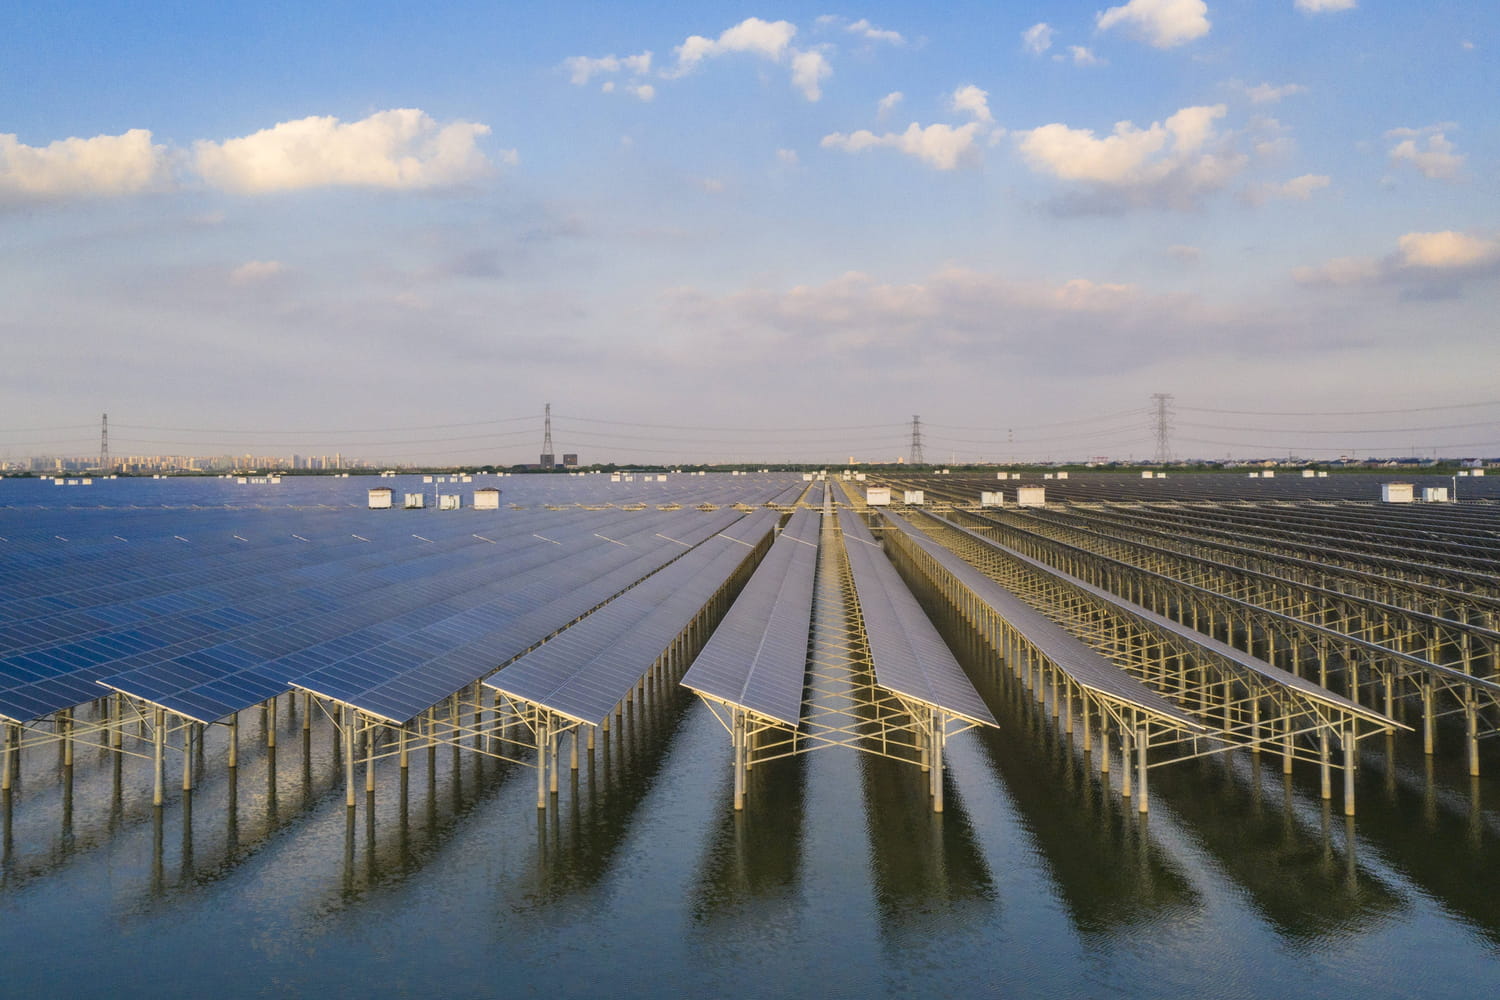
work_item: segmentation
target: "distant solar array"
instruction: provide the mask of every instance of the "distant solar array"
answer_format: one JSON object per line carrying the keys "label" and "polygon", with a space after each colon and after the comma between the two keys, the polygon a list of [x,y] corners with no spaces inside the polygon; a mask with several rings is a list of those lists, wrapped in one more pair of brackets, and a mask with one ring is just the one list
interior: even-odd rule
{"label": "distant solar array", "polygon": [[[77,489],[24,480],[0,480],[0,715],[17,723],[39,718],[118,690],[200,722],[215,721],[298,685],[388,719],[404,720],[477,678],[741,517],[738,511],[699,512],[691,507],[794,502],[804,485],[786,476],[672,477],[666,484],[607,483],[604,477],[533,476],[499,479],[506,505],[500,511],[368,510],[368,487],[446,488],[444,484],[401,483],[401,478],[300,479],[256,487],[219,479],[107,480]],[[53,506],[59,496],[92,506]]]}

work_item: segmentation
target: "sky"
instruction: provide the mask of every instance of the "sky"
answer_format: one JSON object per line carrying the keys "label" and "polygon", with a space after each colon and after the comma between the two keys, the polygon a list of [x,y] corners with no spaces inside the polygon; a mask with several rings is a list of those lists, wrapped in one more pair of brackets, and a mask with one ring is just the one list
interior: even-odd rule
{"label": "sky", "polygon": [[909,455],[917,416],[926,459],[951,462],[1153,458],[1163,393],[1172,456],[1500,455],[1500,3],[1380,0],[1131,0],[1125,3],[761,4],[256,2],[9,4],[0,11],[0,458],[98,452],[100,413],[109,412],[111,454],[342,454],[389,462],[534,462],[550,402],[554,449],[591,461],[879,461]]}

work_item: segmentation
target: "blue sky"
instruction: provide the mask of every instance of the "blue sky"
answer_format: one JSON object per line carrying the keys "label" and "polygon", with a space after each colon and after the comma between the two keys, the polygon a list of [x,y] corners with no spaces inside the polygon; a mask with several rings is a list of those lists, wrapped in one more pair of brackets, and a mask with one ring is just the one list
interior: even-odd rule
{"label": "blue sky", "polygon": [[555,446],[590,459],[887,459],[906,452],[911,415],[922,414],[929,457],[997,460],[1151,455],[1150,394],[1173,393],[1175,454],[1499,454],[1496,324],[1500,250],[1496,58],[1500,5],[1333,0],[1133,0],[1120,4],[946,4],[940,14],[906,5],[498,4],[10,5],[0,18],[0,458],[95,450],[98,413],[110,411],[114,454],[334,451],[393,461],[429,457],[526,461],[538,450],[542,403],[553,403]]}

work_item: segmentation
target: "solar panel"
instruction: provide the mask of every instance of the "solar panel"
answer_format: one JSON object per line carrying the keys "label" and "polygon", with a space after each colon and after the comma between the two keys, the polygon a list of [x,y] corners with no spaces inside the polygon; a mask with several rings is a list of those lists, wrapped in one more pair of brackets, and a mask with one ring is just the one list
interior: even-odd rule
{"label": "solar panel", "polygon": [[799,723],[806,669],[821,516],[807,508],[795,511],[768,553],[682,679],[684,687],[791,726]]}
{"label": "solar panel", "polygon": [[896,693],[980,723],[998,725],[986,705],[862,521],[855,514],[840,515],[849,563],[878,685]]}
{"label": "solar panel", "polygon": [[605,604],[552,641],[516,661],[485,683],[496,690],[585,723],[599,724],[760,543],[771,533],[778,515],[765,511],[753,514],[707,540],[649,578]]}
{"label": "solar panel", "polygon": [[1155,691],[1125,672],[963,559],[934,541],[905,521],[883,512],[885,521],[930,555],[1075,682],[1081,686],[1160,716],[1169,718],[1188,728],[1201,728],[1197,722]]}

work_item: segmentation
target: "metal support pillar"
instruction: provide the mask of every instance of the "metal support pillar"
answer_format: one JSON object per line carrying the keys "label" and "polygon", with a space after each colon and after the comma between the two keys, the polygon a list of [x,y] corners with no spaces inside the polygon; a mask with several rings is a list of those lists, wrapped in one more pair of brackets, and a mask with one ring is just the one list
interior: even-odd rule
{"label": "metal support pillar", "polygon": [[1137,728],[1136,737],[1137,765],[1137,809],[1139,813],[1144,814],[1148,812],[1148,785],[1147,781],[1148,767],[1147,755],[1148,745],[1148,729],[1142,726]]}
{"label": "metal support pillar", "polygon": [[537,769],[537,808],[541,810],[546,808],[547,802],[547,752],[549,740],[546,720],[539,709],[536,714],[536,724],[535,728],[537,747],[536,765]]}
{"label": "metal support pillar", "polygon": [[63,738],[63,767],[72,767],[74,762],[74,746],[72,737],[73,729],[73,714],[71,709],[65,709],[61,714],[61,726]]}
{"label": "metal support pillar", "polygon": [[398,731],[399,765],[402,770],[408,769],[409,765],[409,750],[408,731],[404,725]]}
{"label": "metal support pillar", "polygon": [[311,727],[313,707],[313,695],[309,692],[305,692],[303,696],[303,731],[309,731]]}
{"label": "metal support pillar", "polygon": [[1122,755],[1122,766],[1121,770],[1122,780],[1122,796],[1128,805],[1132,795],[1133,734],[1129,726],[1121,725],[1120,730],[1120,735]]}
{"label": "metal support pillar", "polygon": [[1326,728],[1319,731],[1320,788],[1322,799],[1327,800],[1331,799],[1330,751],[1328,733]]}
{"label": "metal support pillar", "polygon": [[1110,755],[1108,743],[1109,735],[1109,729],[1108,716],[1101,709],[1100,722],[1100,773],[1106,775],[1110,772]]}
{"label": "metal support pillar", "polygon": [[1478,723],[1476,698],[1472,689],[1465,689],[1464,693],[1468,771],[1471,777],[1480,775],[1478,743]]}
{"label": "metal support pillar", "polygon": [[356,713],[352,707],[345,707],[342,713],[343,717],[346,795],[346,806],[350,809],[355,808],[355,749],[356,745],[355,734]]}
{"label": "metal support pillar", "polygon": [[374,772],[375,762],[375,733],[373,729],[367,734],[366,751],[366,769],[365,790],[367,794],[373,793],[375,788]]}
{"label": "metal support pillar", "polygon": [[559,734],[549,728],[549,746],[548,751],[550,759],[549,791],[554,795],[559,791],[558,775],[559,755]]}
{"label": "metal support pillar", "polygon": [[1421,685],[1421,696],[1423,712],[1423,738],[1424,754],[1431,755],[1435,752],[1434,692],[1433,686],[1430,680],[1424,680]]}
{"label": "metal support pillar", "polygon": [[0,775],[0,791],[8,792],[12,789],[13,779],[14,758],[17,751],[16,744],[18,740],[18,726],[13,723],[6,723],[4,727],[3,768],[3,775]]}
{"label": "metal support pillar", "polygon": [[232,768],[238,768],[238,750],[239,738],[238,713],[235,713],[231,718],[228,728],[227,753],[227,767]]}
{"label": "metal support pillar", "polygon": [[154,713],[154,720],[155,724],[153,737],[154,749],[154,781],[153,804],[157,806],[162,805],[163,801],[165,726],[165,711],[161,708],[155,708]]}
{"label": "metal support pillar", "polygon": [[195,723],[184,722],[182,733],[183,767],[182,776],[182,790],[189,793],[193,788],[192,776],[193,740]]}
{"label": "metal support pillar", "polygon": [[746,788],[746,770],[745,766],[746,750],[746,718],[743,710],[735,709],[732,715],[731,735],[733,748],[734,788],[734,810],[743,811]]}
{"label": "metal support pillar", "polygon": [[578,728],[576,725],[571,732],[570,763],[571,770],[575,772],[579,770],[579,743]]}
{"label": "metal support pillar", "polygon": [[934,710],[932,714],[930,739],[932,750],[931,792],[934,813],[943,813],[943,748],[945,733],[944,719],[941,711]]}
{"label": "metal support pillar", "polygon": [[273,696],[267,703],[266,745],[270,749],[274,749],[276,745],[277,699]]}
{"label": "metal support pillar", "polygon": [[1340,734],[1344,752],[1344,772],[1343,779],[1344,801],[1344,815],[1349,816],[1355,815],[1355,789],[1357,746],[1352,725],[1350,729]]}

